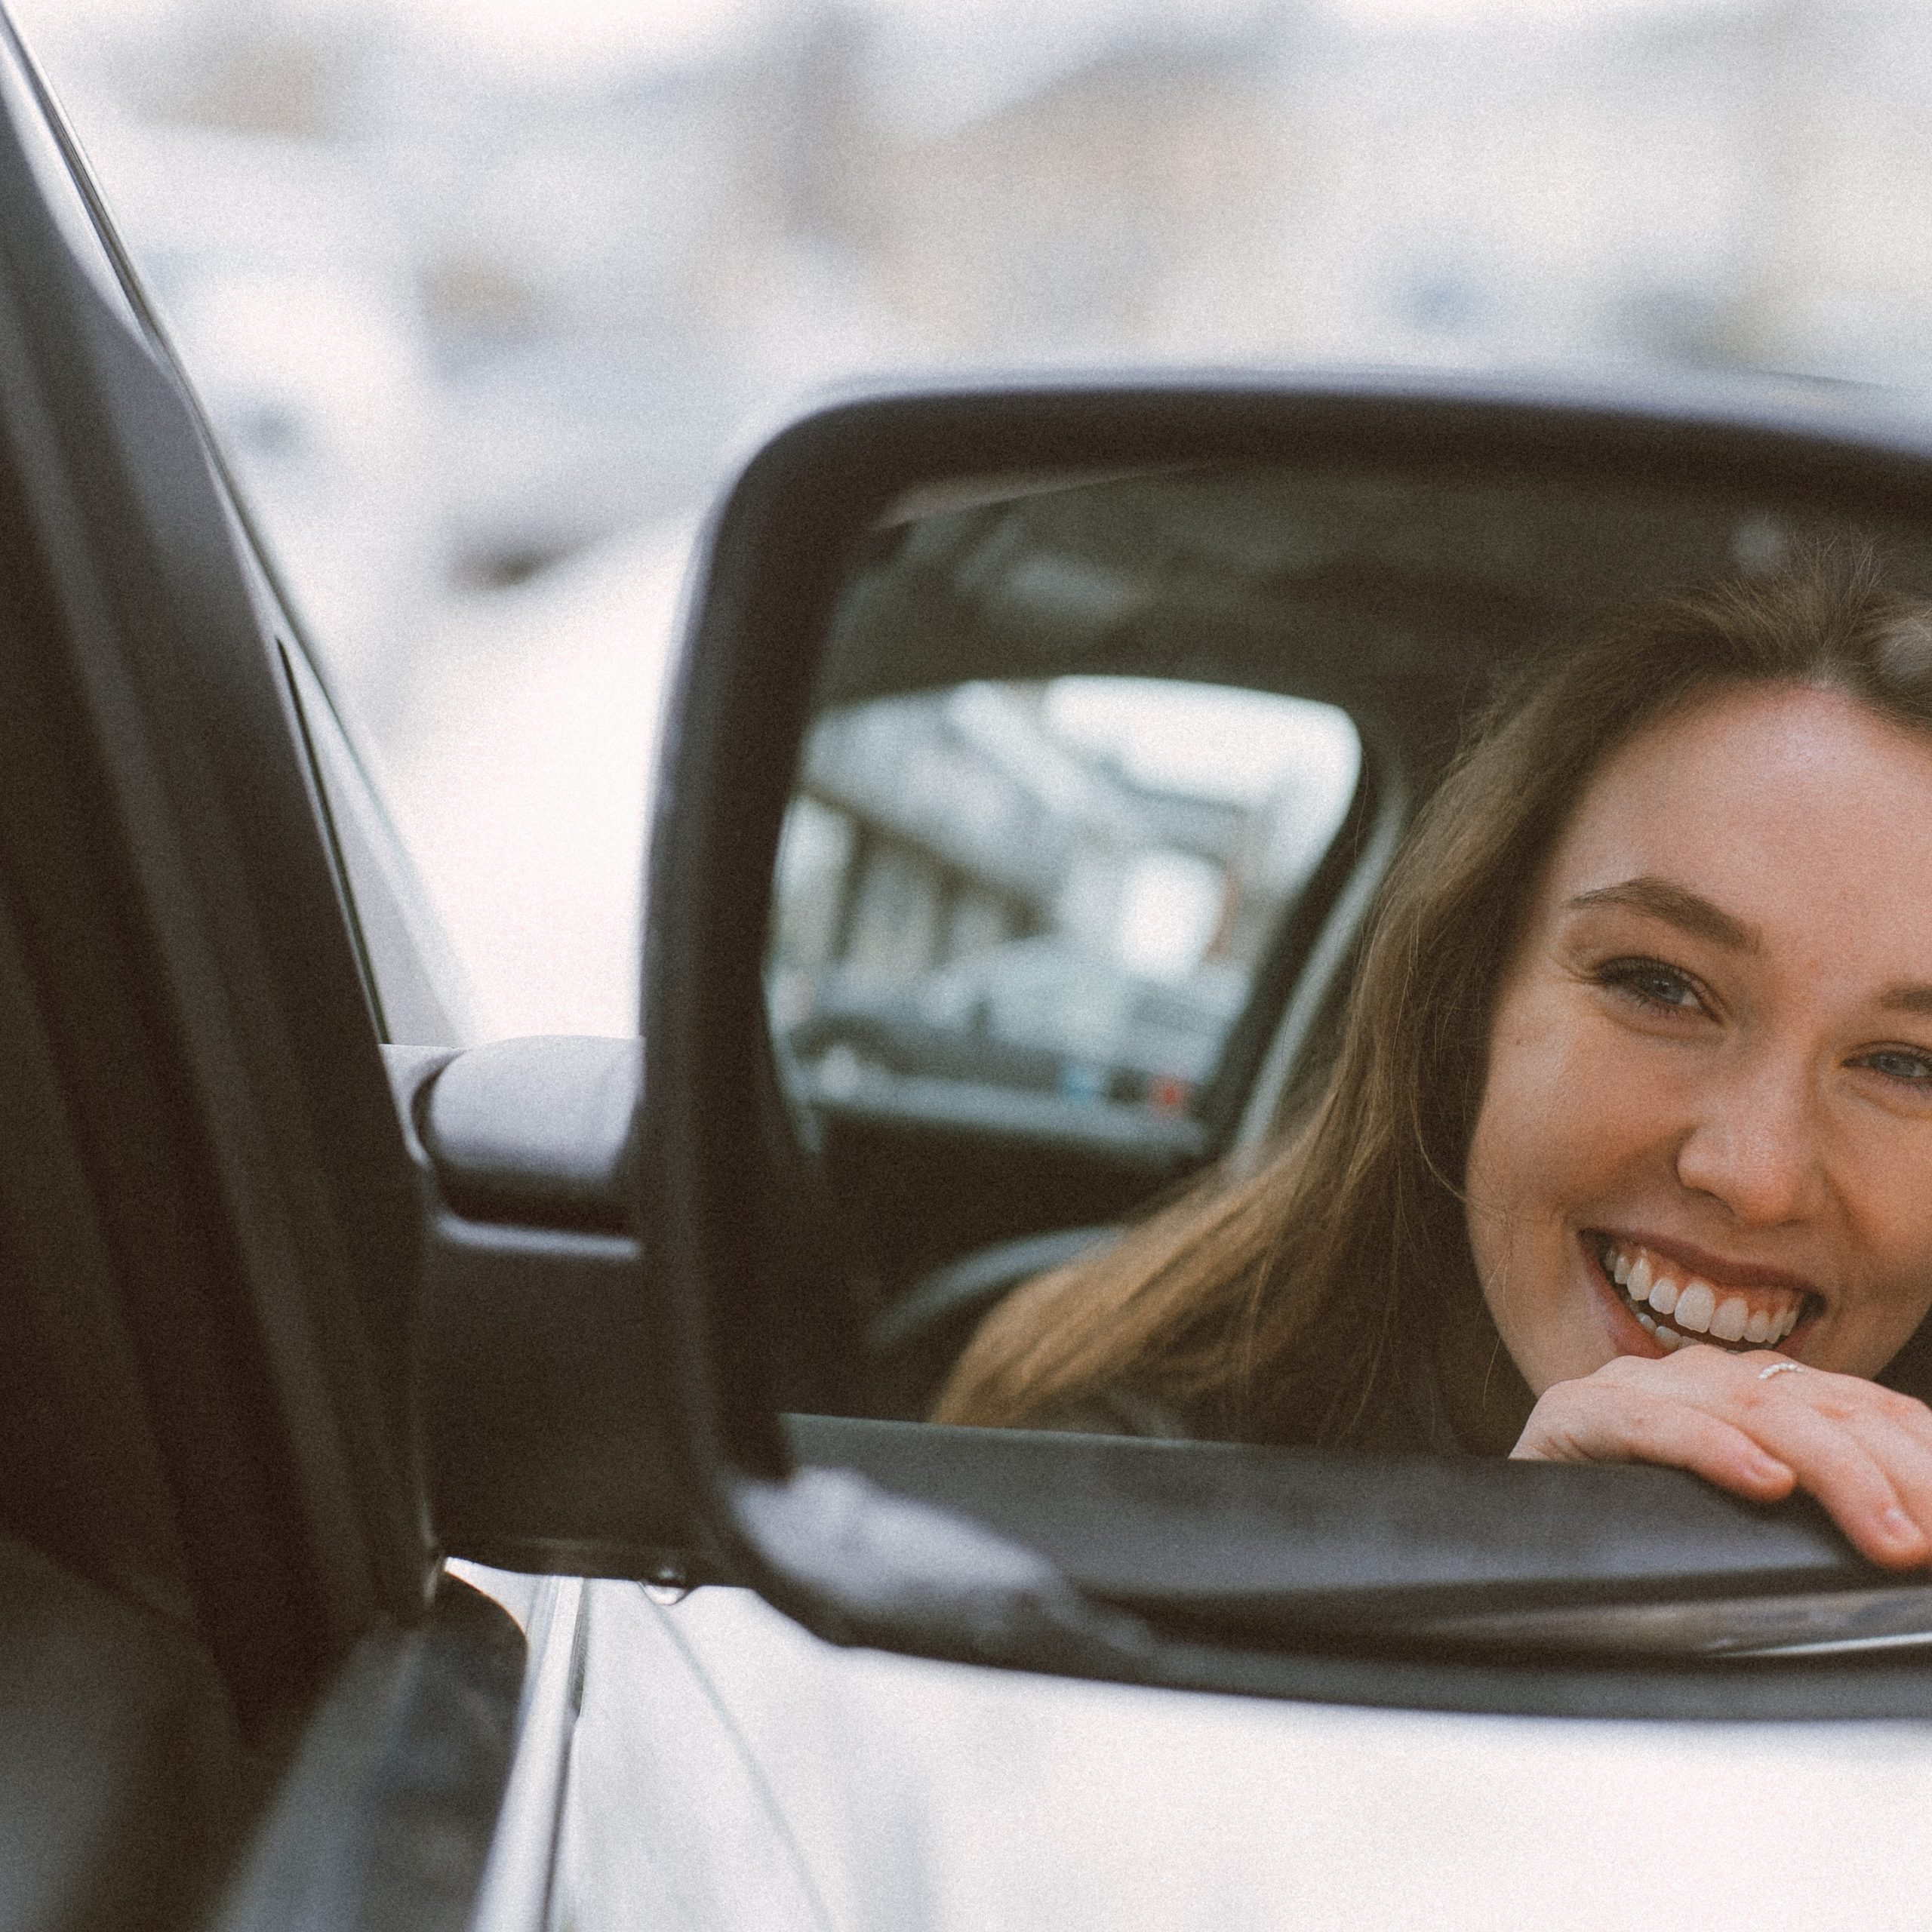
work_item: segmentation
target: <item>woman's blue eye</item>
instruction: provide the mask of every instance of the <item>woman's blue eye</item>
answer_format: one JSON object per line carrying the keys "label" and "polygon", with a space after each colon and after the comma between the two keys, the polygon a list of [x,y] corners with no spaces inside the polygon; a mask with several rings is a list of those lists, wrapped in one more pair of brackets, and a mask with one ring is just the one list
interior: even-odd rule
{"label": "woman's blue eye", "polygon": [[1868,1055],[1860,1063],[1890,1078],[1909,1084],[1932,1086],[1932,1058],[1921,1054],[1888,1049]]}
{"label": "woman's blue eye", "polygon": [[1702,1004],[1694,986],[1683,975],[1655,961],[1615,961],[1602,969],[1600,976],[1605,983],[1648,1005],[1678,1011],[1697,1010]]}

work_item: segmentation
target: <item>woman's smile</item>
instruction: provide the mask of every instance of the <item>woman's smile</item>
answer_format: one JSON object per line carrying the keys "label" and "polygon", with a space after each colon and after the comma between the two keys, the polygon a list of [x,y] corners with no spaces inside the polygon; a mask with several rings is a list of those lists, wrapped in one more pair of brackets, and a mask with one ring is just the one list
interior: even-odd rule
{"label": "woman's smile", "polygon": [[1770,1349],[1814,1366],[1869,1377],[1884,1367],[1932,1307],[1932,897],[1903,883],[1932,878],[1932,746],[1838,694],[1802,686],[1760,686],[1714,694],[1626,742],[1587,787],[1544,869],[1492,1013],[1489,1063],[1466,1174],[1470,1244],[1488,1311],[1533,1392],[1593,1372],[1618,1355],[1662,1356],[1695,1343],[1739,1352]]}
{"label": "woman's smile", "polygon": [[1700,1340],[1740,1351],[1770,1346],[1794,1355],[1802,1343],[1787,1340],[1822,1304],[1817,1293],[1803,1283],[1773,1279],[1770,1272],[1710,1260],[1654,1238],[1645,1239],[1587,1229],[1580,1238],[1584,1253],[1605,1288],[1662,1353]]}

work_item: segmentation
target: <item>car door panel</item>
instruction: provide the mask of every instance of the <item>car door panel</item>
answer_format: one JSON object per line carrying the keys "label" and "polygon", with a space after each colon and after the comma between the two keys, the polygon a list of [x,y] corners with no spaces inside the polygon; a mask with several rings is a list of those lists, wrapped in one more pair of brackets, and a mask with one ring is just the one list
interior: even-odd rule
{"label": "car door panel", "polygon": [[210,1923],[220,1932],[275,1932],[288,1927],[355,1927],[358,1932],[460,1932],[471,1924],[518,1743],[527,1653],[523,1633],[506,1608],[469,1583],[445,1575],[429,1615],[414,1629],[373,1630],[356,1644],[311,1712]]}
{"label": "car door panel", "polygon": [[0,1857],[0,1922],[11,1927],[177,1925],[200,1902],[246,1809],[251,1769],[223,1682],[205,1646],[188,1629],[82,1577],[37,1549],[10,1541],[0,1545],[0,1814],[5,1821],[5,1855]]}
{"label": "car door panel", "polygon": [[411,1376],[423,1193],[395,1114],[274,622],[278,611],[184,388],[83,195],[10,30],[0,29],[0,1271],[8,1281],[0,1348],[8,1479],[1,1487],[0,1651],[8,1660],[0,1735],[11,1802],[0,1814],[0,1856],[18,1924],[159,1927],[201,1921],[252,1826],[260,1832],[226,1909],[237,1925],[463,1924],[481,1875],[512,1752],[525,1647],[505,1612],[437,1573],[417,1457]]}

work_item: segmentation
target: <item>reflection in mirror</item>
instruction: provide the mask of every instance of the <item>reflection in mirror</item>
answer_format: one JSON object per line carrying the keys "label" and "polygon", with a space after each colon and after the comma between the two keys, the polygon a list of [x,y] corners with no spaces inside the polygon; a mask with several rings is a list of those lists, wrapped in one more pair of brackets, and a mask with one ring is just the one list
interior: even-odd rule
{"label": "reflection in mirror", "polygon": [[1353,725],[1338,708],[1263,693],[1133,678],[1068,677],[1035,684],[977,682],[838,709],[816,721],[781,844],[770,978],[774,1021],[811,1100],[875,1099],[980,1122],[1049,1132],[1057,1109],[1134,1109],[1180,1121],[1188,1118],[1249,993],[1268,940],[1337,832],[1356,784],[1361,752]]}
{"label": "reflection in mirror", "polygon": [[[1591,1115],[1581,1097],[1536,1091],[1531,1069],[1487,1164],[1474,1163],[1489,1003],[1579,801],[1624,751],[1659,745],[1647,706],[1688,666],[1734,662],[1748,679],[1893,680],[1891,715],[1919,702],[1903,646],[1931,617],[1932,556],[1909,528],[1860,532],[1884,557],[1882,590],[1861,576],[1841,524],[1790,506],[1547,475],[1353,474],[1290,465],[966,486],[887,519],[855,562],[838,607],[779,856],[768,974],[780,1060],[812,1121],[869,1357],[869,1413],[1140,1433],[1503,1453],[1554,1381],[1586,1377],[1614,1355],[1660,1365],[1692,1331],[1628,1284],[1670,1269],[1696,1340],[1730,1358],[1777,1345],[1866,1379],[1908,1381],[1915,1322],[1892,1321],[1884,1340],[1835,1357],[1826,1313],[1829,1271],[1857,1257],[1783,1255],[1798,1286],[1745,1278],[1780,1258],[1634,1176],[1666,1171],[1569,1124]],[[1545,693],[1533,755],[1491,758],[1491,792],[1445,793],[1430,860],[1443,881],[1440,906],[1413,875],[1403,969],[1349,1017],[1371,908],[1461,740],[1516,674],[1533,662]],[[1724,589],[1696,620],[1628,617],[1697,586]],[[1472,1257],[1465,1179],[1494,1195],[1494,1228]],[[1691,984],[1669,933],[1614,935]],[[1555,1148],[1572,1164],[1539,1196],[1531,1170]],[[1689,998],[1642,988],[1644,1024]],[[1722,1311],[1730,1276],[1746,1328],[1732,1342]],[[1712,873],[1690,882],[1718,900],[1744,883]],[[1719,1277],[1701,1329],[1694,1274]]]}

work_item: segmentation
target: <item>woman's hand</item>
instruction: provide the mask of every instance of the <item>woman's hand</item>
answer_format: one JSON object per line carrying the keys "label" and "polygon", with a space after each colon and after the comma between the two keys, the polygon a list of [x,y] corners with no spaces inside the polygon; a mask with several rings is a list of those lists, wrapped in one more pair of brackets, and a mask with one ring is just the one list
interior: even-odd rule
{"label": "woman's hand", "polygon": [[1622,1355],[1586,1378],[1552,1384],[1538,1401],[1512,1456],[1534,1460],[1645,1461],[1685,1469],[1751,1500],[1775,1501],[1801,1487],[1817,1498],[1859,1551],[1876,1564],[1900,1570],[1932,1562],[1932,1411],[1924,1404],[1861,1378],[1793,1364],[1767,1377],[1763,1371],[1789,1358],[1766,1350],[1737,1355],[1711,1346],[1691,1345],[1661,1359]]}

